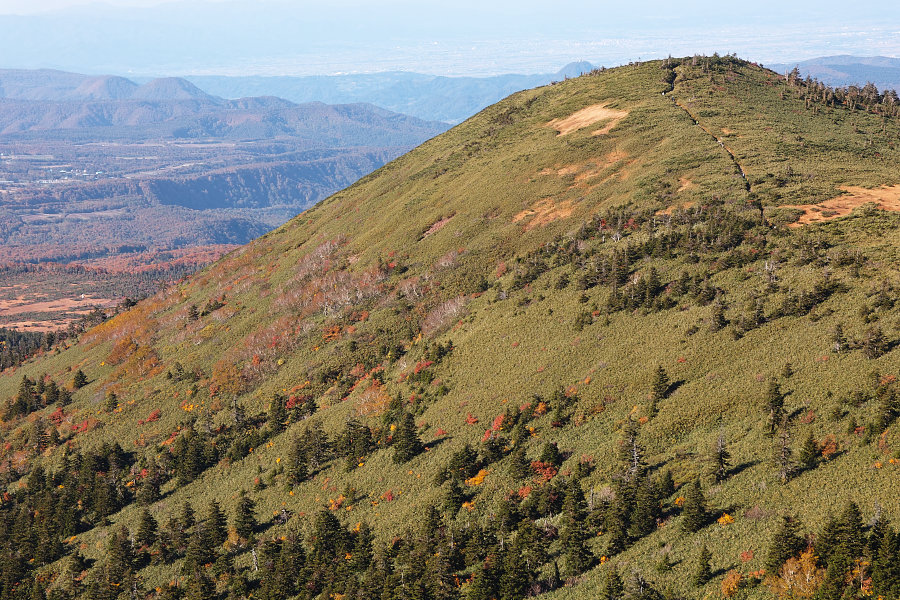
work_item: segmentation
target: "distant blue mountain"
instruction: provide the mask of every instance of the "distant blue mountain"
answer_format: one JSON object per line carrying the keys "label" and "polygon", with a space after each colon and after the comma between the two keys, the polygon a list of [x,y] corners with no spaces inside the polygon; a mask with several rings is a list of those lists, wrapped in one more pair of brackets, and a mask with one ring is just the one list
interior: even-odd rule
{"label": "distant blue mountain", "polygon": [[458,123],[514,92],[536,87],[591,71],[595,67],[587,62],[574,62],[551,74],[510,74],[486,77],[447,77],[408,72],[391,72],[329,76],[190,76],[185,78],[208,93],[225,98],[275,96],[300,103],[318,101],[330,104],[369,103],[397,112],[428,120]]}
{"label": "distant blue mountain", "polygon": [[212,103],[221,101],[211,96],[184,79],[172,77],[148,80],[142,86],[122,77],[105,75],[97,76],[46,69],[35,70],[19,69],[0,69],[0,98],[19,100],[46,101],[56,102],[65,101],[118,100],[174,101],[179,100],[194,100]]}
{"label": "distant blue mountain", "polygon": [[864,85],[869,82],[874,83],[880,90],[889,89],[900,90],[900,59],[880,56],[870,57],[839,55],[811,59],[794,63],[771,64],[766,66],[780,73],[785,73],[797,66],[803,77],[810,76],[834,87],[843,87],[851,85]]}

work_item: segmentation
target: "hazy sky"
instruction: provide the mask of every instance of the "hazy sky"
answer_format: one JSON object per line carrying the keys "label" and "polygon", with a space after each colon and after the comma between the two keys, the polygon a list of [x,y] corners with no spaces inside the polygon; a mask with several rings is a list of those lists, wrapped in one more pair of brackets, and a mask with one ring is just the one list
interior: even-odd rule
{"label": "hazy sky", "polygon": [[667,55],[737,52],[740,56],[765,63],[783,62],[833,54],[900,56],[900,7],[895,3],[870,3],[823,0],[761,0],[746,2],[633,0],[612,2],[596,0],[463,0],[435,2],[426,0],[329,0],[314,2],[300,0],[118,0],[103,4],[81,0],[0,0],[0,67],[48,67],[86,72],[143,75],[168,74],[323,74],[405,69],[440,74],[489,74],[505,72],[550,72],[576,59],[607,66]]}

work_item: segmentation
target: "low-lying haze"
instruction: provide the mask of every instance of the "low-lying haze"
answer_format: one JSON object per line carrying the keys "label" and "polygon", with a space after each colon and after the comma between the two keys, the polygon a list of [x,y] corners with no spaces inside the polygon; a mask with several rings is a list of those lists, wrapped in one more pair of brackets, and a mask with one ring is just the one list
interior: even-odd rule
{"label": "low-lying haze", "polygon": [[125,0],[109,4],[87,3],[80,0],[4,0],[0,5],[0,54],[3,67],[46,68],[137,75],[231,74],[300,75],[406,70],[445,75],[485,75],[510,72],[550,72],[575,59],[607,66],[672,54],[731,52],[765,63],[794,61],[815,56],[841,54],[900,55],[900,8],[892,5],[851,5],[841,2],[763,2],[734,4],[705,1],[674,4],[651,0],[619,3],[572,0],[554,3],[502,0],[487,3],[464,0],[453,4],[404,0],[311,2],[278,0],[236,1],[184,0]]}

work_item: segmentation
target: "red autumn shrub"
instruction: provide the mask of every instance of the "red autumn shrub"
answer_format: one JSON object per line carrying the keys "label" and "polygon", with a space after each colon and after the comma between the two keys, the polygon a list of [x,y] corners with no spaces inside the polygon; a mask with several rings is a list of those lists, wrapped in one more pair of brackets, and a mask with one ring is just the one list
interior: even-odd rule
{"label": "red autumn shrub", "polygon": [[558,469],[553,465],[549,463],[545,463],[538,461],[533,461],[531,464],[531,468],[536,474],[535,478],[539,483],[543,483],[552,479],[558,473]]}
{"label": "red autumn shrub", "polygon": [[59,407],[52,413],[49,416],[50,421],[56,425],[60,425],[64,418],[64,413],[62,407]]}
{"label": "red autumn shrub", "polygon": [[420,372],[434,364],[433,361],[423,361],[416,364],[414,368],[414,373],[419,374]]}
{"label": "red autumn shrub", "polygon": [[491,431],[501,431],[505,415],[501,414],[494,418],[491,427]]}

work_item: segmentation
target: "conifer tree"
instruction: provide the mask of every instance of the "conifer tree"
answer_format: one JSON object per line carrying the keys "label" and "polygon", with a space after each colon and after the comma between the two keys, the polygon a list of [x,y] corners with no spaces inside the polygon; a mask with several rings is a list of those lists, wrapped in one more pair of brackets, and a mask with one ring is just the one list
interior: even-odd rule
{"label": "conifer tree", "polygon": [[331,449],[331,445],[327,434],[323,429],[321,424],[317,421],[309,425],[302,436],[303,455],[307,462],[307,467],[309,472],[314,472],[320,468],[327,460]]}
{"label": "conifer tree", "polygon": [[371,528],[367,522],[361,522],[359,529],[356,533],[353,543],[351,566],[353,570],[359,573],[365,572],[370,566],[374,558],[374,550],[373,545],[374,539],[374,535]]}
{"label": "conifer tree", "polygon": [[215,554],[215,546],[213,543],[213,538],[209,531],[209,524],[206,522],[196,524],[190,535],[187,543],[187,547],[185,555],[185,560],[182,567],[182,572],[187,575],[191,574],[197,569],[202,568],[205,564],[213,562]]}
{"label": "conifer tree", "polygon": [[554,442],[548,442],[543,445],[542,450],[539,456],[538,461],[542,463],[549,464],[558,467],[562,464],[563,460],[556,443]]}
{"label": "conifer tree", "polygon": [[[458,600],[459,594],[453,576],[452,569],[444,553],[439,551],[431,553],[425,561],[422,583],[427,597],[431,600]],[[519,600],[515,597],[510,596],[508,600]],[[500,596],[504,600],[508,597]]]}
{"label": "conifer tree", "polygon": [[157,539],[158,526],[157,522],[147,509],[144,509],[141,514],[135,540],[140,547],[150,547],[154,545]]}
{"label": "conifer tree", "polygon": [[705,498],[701,489],[699,480],[695,480],[693,484],[687,487],[683,509],[683,526],[686,531],[693,533],[698,531],[706,525],[708,517]]}
{"label": "conifer tree", "polygon": [[495,600],[497,597],[497,579],[495,570],[488,564],[490,558],[480,565],[474,572],[472,582],[469,586],[466,598],[466,600]]}
{"label": "conifer tree", "polygon": [[587,545],[589,536],[586,525],[587,515],[587,510],[583,491],[580,484],[576,479],[572,478],[568,483],[563,508],[562,526],[560,532],[560,539],[565,557],[565,572],[567,576],[578,576],[592,566],[594,557]]}
{"label": "conifer tree", "polygon": [[504,555],[503,571],[499,582],[499,600],[520,600],[526,596],[533,576],[528,570],[518,544],[515,542],[509,545],[508,551]]}
{"label": "conifer tree", "polygon": [[213,500],[209,505],[206,518],[204,524],[204,528],[210,548],[214,549],[220,547],[227,540],[227,519],[217,501]]}
{"label": "conifer tree", "polygon": [[105,408],[106,412],[111,413],[115,411],[118,407],[119,402],[116,393],[111,391],[107,391],[105,398]]}
{"label": "conifer tree", "polygon": [[330,511],[322,509],[317,513],[314,520],[312,538],[310,542],[310,559],[321,565],[328,563],[343,550],[345,533],[338,520]]}
{"label": "conifer tree", "polygon": [[444,507],[450,517],[455,516],[460,509],[465,499],[464,493],[458,479],[451,477],[447,483],[447,489],[444,501]]}
{"label": "conifer tree", "polygon": [[788,559],[798,556],[806,547],[806,542],[800,534],[800,526],[798,521],[792,517],[783,516],[779,525],[771,540],[768,555],[766,561],[766,570],[770,573],[777,573]]}
{"label": "conifer tree", "polygon": [[247,496],[246,492],[242,491],[236,508],[234,525],[236,533],[242,538],[252,541],[257,525],[255,514],[255,504],[253,500]]}
{"label": "conifer tree", "polygon": [[882,432],[888,428],[897,417],[898,409],[898,402],[897,397],[893,389],[885,386],[880,386],[878,393],[878,404],[875,425],[877,432]]}
{"label": "conifer tree", "polygon": [[162,476],[155,458],[151,457],[148,462],[147,470],[147,474],[141,481],[136,500],[143,506],[148,506],[161,498],[161,492]]}
{"label": "conifer tree", "polygon": [[287,461],[286,477],[289,485],[297,485],[307,480],[309,476],[305,448],[302,440],[294,438],[290,445]]}
{"label": "conifer tree", "polygon": [[846,506],[839,519],[839,545],[846,554],[849,559],[853,560],[863,556],[863,552],[866,546],[864,528],[861,512],[857,504],[851,501]]}
{"label": "conifer tree", "polygon": [[786,415],[784,407],[784,396],[776,379],[774,377],[770,379],[765,398],[768,430],[770,434],[774,434],[775,431],[782,426]]}
{"label": "conifer tree", "polygon": [[670,469],[665,469],[655,477],[655,486],[657,491],[657,495],[661,500],[669,497],[675,492],[675,485]]}
{"label": "conifer tree", "polygon": [[393,458],[395,463],[405,463],[422,452],[424,448],[418,435],[413,416],[412,414],[404,410],[401,417],[394,439],[394,454]]}
{"label": "conifer tree", "polygon": [[525,448],[519,447],[510,455],[509,475],[519,481],[525,480],[531,477],[533,473],[530,464],[526,457]]}
{"label": "conifer tree", "polygon": [[[827,565],[824,578],[816,596],[820,598],[830,600],[835,599],[839,600],[846,597],[845,595],[848,579],[852,581],[853,579],[851,575],[854,565],[850,558],[842,551],[837,551],[832,556]],[[856,597],[856,594],[848,596],[851,598]]]}
{"label": "conifer tree", "polygon": [[809,432],[800,449],[798,458],[799,460],[799,466],[804,470],[810,470],[816,467],[818,462],[819,450],[817,442],[813,436],[812,432]]}
{"label": "conifer tree", "polygon": [[284,430],[287,424],[288,417],[285,398],[279,394],[274,394],[270,401],[268,419],[269,425],[274,432],[280,432]]}
{"label": "conifer tree", "polygon": [[820,534],[816,536],[814,549],[817,556],[826,564],[830,561],[831,556],[838,550],[840,543],[841,531],[840,521],[829,511],[826,515],[824,526]]}
{"label": "conifer tree", "polygon": [[605,568],[599,596],[599,600],[622,600],[624,596],[624,585],[618,570],[615,566],[611,565]]}
{"label": "conifer tree", "polygon": [[654,403],[667,397],[669,390],[671,384],[667,373],[662,366],[658,366],[654,374],[651,384],[651,391],[650,395],[651,399]]}
{"label": "conifer tree", "polygon": [[73,388],[77,390],[87,385],[88,381],[87,377],[84,372],[80,369],[78,369],[75,374],[73,380]]}
{"label": "conifer tree", "polygon": [[217,597],[215,590],[215,584],[203,568],[197,567],[189,575],[185,584],[185,591],[184,600],[215,600]]}
{"label": "conifer tree", "polygon": [[706,545],[704,545],[701,550],[694,574],[693,581],[696,586],[702,586],[709,582],[712,577],[711,564],[710,565],[712,556]]}
{"label": "conifer tree", "polygon": [[131,581],[134,575],[134,556],[128,528],[122,526],[110,537],[107,547],[104,568],[107,585],[123,586],[129,590]]}
{"label": "conifer tree", "polygon": [[710,322],[710,331],[715,332],[719,331],[727,326],[728,322],[725,316],[725,307],[722,301],[716,301],[713,305],[713,310]]}
{"label": "conifer tree", "polygon": [[790,444],[791,440],[789,431],[785,428],[780,430],[775,448],[774,461],[781,482],[785,483],[795,475],[795,468],[793,460],[793,451]]}
{"label": "conifer tree", "polygon": [[627,522],[628,508],[625,503],[625,499],[621,494],[617,494],[608,507],[604,521],[604,527],[607,544],[606,549],[606,553],[611,556],[622,552],[625,548],[628,541],[627,528]]}
{"label": "conifer tree", "polygon": [[190,502],[186,501],[182,505],[179,518],[179,524],[182,531],[187,532],[195,525],[195,512]]}
{"label": "conifer tree", "polygon": [[891,527],[886,526],[873,556],[872,569],[873,588],[875,595],[886,598],[891,597],[900,597],[900,538]]}
{"label": "conifer tree", "polygon": [[47,384],[44,394],[45,401],[45,405],[50,406],[56,404],[59,400],[59,389],[56,383],[51,380]]}
{"label": "conifer tree", "polygon": [[656,528],[656,521],[659,511],[659,502],[656,489],[647,475],[643,475],[634,482],[634,501],[631,513],[628,533],[632,539],[639,539],[653,532]]}
{"label": "conifer tree", "polygon": [[727,478],[730,466],[730,462],[731,456],[728,450],[724,435],[720,433],[712,449],[710,457],[710,473],[713,477],[716,483],[720,483]]}

